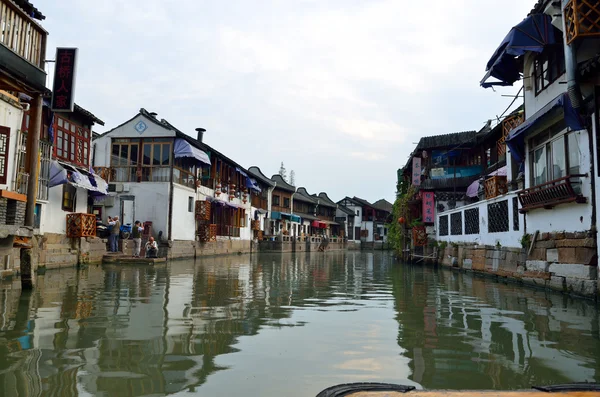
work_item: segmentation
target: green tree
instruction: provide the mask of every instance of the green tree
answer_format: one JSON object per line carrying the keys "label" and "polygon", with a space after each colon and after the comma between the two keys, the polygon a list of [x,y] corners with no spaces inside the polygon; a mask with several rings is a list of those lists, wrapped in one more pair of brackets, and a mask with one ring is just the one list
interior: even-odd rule
{"label": "green tree", "polygon": [[[411,185],[405,181],[397,183],[397,198],[393,204],[392,221],[388,231],[388,240],[392,248],[398,256],[402,256],[402,251],[406,245],[408,237],[405,232],[405,225],[411,221],[409,218],[410,214],[409,210],[408,203],[415,195],[416,189]],[[403,225],[399,223],[399,218],[404,218],[405,222]]]}

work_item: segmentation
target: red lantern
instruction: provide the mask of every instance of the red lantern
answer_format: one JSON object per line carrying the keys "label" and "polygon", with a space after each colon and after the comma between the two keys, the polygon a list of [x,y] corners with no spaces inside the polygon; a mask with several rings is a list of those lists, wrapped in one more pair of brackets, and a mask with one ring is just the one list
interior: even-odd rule
{"label": "red lantern", "polygon": [[404,217],[400,217],[399,219],[398,217],[398,223],[403,224],[405,223],[405,219]]}

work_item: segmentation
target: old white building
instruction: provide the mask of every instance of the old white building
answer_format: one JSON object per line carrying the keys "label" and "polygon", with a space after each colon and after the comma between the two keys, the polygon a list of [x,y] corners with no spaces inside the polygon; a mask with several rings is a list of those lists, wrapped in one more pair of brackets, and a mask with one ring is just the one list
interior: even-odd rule
{"label": "old white building", "polygon": [[[202,142],[204,130],[198,128],[198,140],[188,136],[163,119],[159,120],[154,113],[142,109],[131,119],[100,136],[94,142],[94,167],[108,177],[110,194],[103,204],[102,217],[119,215],[124,224],[138,220],[142,222],[152,222],[151,234],[170,248],[169,256],[193,256],[202,251],[208,253],[221,253],[249,250],[252,237],[251,222],[251,192],[261,189],[248,175],[245,169],[219,152]],[[219,241],[226,241],[226,244],[210,245]],[[198,247],[194,242],[198,241],[204,244]]]}
{"label": "old white building", "polygon": [[[581,11],[579,3],[540,0],[526,18],[510,30],[488,63],[482,86],[523,84],[524,117],[507,126],[505,135],[498,141],[498,151],[507,146],[506,175],[504,185],[509,187],[472,204],[437,215],[436,236],[439,241],[492,246],[499,252],[488,257],[475,253],[472,258],[457,258],[458,265],[489,272],[502,272],[516,276],[528,271],[528,282],[554,289],[590,296],[596,295],[598,257],[596,232],[598,195],[598,115],[598,43],[594,37],[578,35],[578,22],[568,17]],[[523,248],[527,255],[521,260],[501,252],[500,247],[518,252]],[[488,177],[486,183],[496,192],[495,182]],[[590,35],[600,37],[600,31]]]}

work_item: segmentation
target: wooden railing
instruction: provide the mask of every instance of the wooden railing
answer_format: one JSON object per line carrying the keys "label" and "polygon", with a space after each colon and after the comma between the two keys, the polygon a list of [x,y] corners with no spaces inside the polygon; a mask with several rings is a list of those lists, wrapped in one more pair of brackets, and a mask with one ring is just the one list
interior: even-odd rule
{"label": "wooden railing", "polygon": [[565,21],[567,43],[570,44],[576,39],[586,37],[600,37],[600,3],[595,0],[570,0],[565,8],[563,13]]}
{"label": "wooden railing", "polygon": [[198,235],[199,241],[204,242],[214,242],[216,241],[217,231],[217,225],[215,224],[203,224],[198,226]]}
{"label": "wooden railing", "polygon": [[196,220],[201,221],[209,221],[211,216],[211,203],[207,201],[196,201],[195,204],[195,214]]}
{"label": "wooden railing", "polygon": [[108,182],[116,180],[115,179],[115,170],[109,167],[93,167],[94,173],[101,177],[104,180],[108,183]]}
{"label": "wooden railing", "polygon": [[73,213],[71,214],[67,214],[66,219],[66,231],[67,237],[71,238],[88,237],[96,236],[96,217],[94,214],[78,213]]}
{"label": "wooden railing", "polygon": [[0,0],[0,43],[21,57],[37,67],[44,70],[44,63],[47,32],[42,28],[20,8],[10,0]]}
{"label": "wooden railing", "polygon": [[572,178],[578,178],[588,176],[581,174],[567,176],[539,185],[529,188],[517,193],[521,206],[520,212],[523,213],[533,209],[542,208],[550,209],[557,205],[570,202],[585,203],[587,199],[576,192],[573,186]]}

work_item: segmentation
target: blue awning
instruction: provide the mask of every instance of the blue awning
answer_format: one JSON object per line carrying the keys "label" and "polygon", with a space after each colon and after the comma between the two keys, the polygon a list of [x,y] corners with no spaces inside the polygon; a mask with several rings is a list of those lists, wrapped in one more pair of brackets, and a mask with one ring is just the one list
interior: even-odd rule
{"label": "blue awning", "polygon": [[567,93],[563,93],[550,102],[532,116],[528,118],[520,125],[511,131],[505,142],[510,150],[512,156],[519,162],[525,158],[525,138],[530,132],[535,131],[536,128],[548,113],[557,108],[562,108],[566,125],[574,131],[581,130],[585,128],[581,119],[578,113],[572,106],[571,102]]}
{"label": "blue awning", "polygon": [[175,139],[174,152],[174,158],[192,158],[204,164],[211,165],[211,162],[207,154],[201,150],[193,146],[187,141],[184,139],[179,138]]}
{"label": "blue awning", "polygon": [[270,217],[272,219],[276,220],[281,219],[281,215],[282,215],[281,213],[276,211],[272,211]]}
{"label": "blue awning", "polygon": [[248,177],[248,175],[242,170],[238,167],[236,167],[236,171],[242,175],[246,177]]}
{"label": "blue awning", "polygon": [[301,223],[301,219],[300,216],[281,212],[281,216],[286,218],[293,222]]}
{"label": "blue awning", "polygon": [[260,193],[262,191],[260,187],[258,185],[257,181],[254,179],[247,177],[246,180],[246,187],[252,190],[254,190]]}
{"label": "blue awning", "polygon": [[108,184],[99,176],[95,174],[86,174],[67,164],[62,164],[55,160],[51,162],[50,169],[50,176],[49,187],[52,187],[68,183],[74,186],[88,190],[93,194],[108,195]]}
{"label": "blue awning", "polygon": [[[556,43],[555,30],[551,23],[551,16],[544,14],[534,14],[529,16],[520,23],[511,29],[486,65],[486,74],[480,83],[485,89],[495,85],[510,86],[516,81],[520,80],[520,66],[516,58],[523,55],[527,52],[534,52],[541,53],[545,47]],[[498,82],[486,82],[491,76],[499,80]]]}

